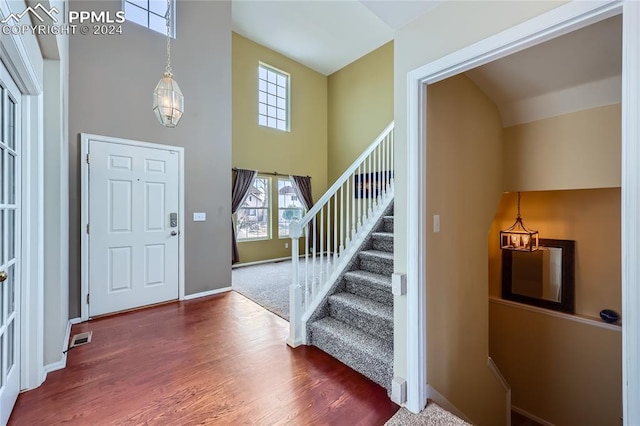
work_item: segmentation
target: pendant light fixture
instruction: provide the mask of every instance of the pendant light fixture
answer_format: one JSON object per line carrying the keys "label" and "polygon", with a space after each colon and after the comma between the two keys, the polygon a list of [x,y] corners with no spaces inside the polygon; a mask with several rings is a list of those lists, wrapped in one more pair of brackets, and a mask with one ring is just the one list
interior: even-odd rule
{"label": "pendant light fixture", "polygon": [[515,223],[509,228],[500,232],[500,246],[502,250],[525,251],[538,251],[539,235],[538,231],[532,230],[524,225],[520,213],[520,192],[518,192],[517,215]]}
{"label": "pendant light fixture", "polygon": [[170,0],[167,0],[166,26],[167,30],[167,66],[162,78],[157,85],[153,93],[153,110],[160,123],[164,126],[172,128],[176,127],[182,116],[184,111],[184,97],[177,83],[173,78],[171,67],[171,53],[170,48],[171,36],[170,32],[171,24],[171,8]]}

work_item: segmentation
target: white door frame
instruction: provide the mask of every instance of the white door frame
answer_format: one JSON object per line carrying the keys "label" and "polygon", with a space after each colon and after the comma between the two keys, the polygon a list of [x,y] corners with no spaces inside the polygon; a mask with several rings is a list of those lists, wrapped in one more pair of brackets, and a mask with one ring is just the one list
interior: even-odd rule
{"label": "white door frame", "polygon": [[417,413],[426,405],[427,385],[426,271],[423,260],[426,253],[426,232],[428,224],[426,213],[426,146],[428,142],[426,128],[427,86],[479,66],[623,12],[622,135],[622,263],[623,407],[624,425],[640,425],[640,405],[634,402],[640,400],[640,315],[640,226],[637,219],[640,215],[640,127],[640,57],[640,2],[615,0],[608,2],[573,1],[416,69],[408,73],[407,160],[407,191],[408,207],[407,220],[408,262],[407,279],[408,285],[407,306],[407,408]]}
{"label": "white door frame", "polygon": [[[22,279],[21,312],[21,389],[30,389],[38,386],[45,380],[44,358],[44,270],[43,227],[44,223],[43,162],[43,87],[38,70],[43,64],[34,64],[29,53],[36,54],[28,44],[23,40],[24,36],[12,34],[0,36],[0,58],[4,63],[22,94],[21,108],[22,180],[21,197],[22,207],[20,237],[22,241],[21,250],[21,275]],[[0,13],[3,18],[11,13],[10,5],[5,1],[0,1]]]}
{"label": "white door frame", "polygon": [[82,133],[81,138],[81,253],[81,320],[86,322],[89,318],[87,299],[89,292],[89,240],[86,228],[89,221],[89,165],[86,160],[89,153],[89,141],[93,139],[114,144],[124,145],[170,151],[178,152],[178,172],[179,204],[178,208],[179,236],[178,280],[179,292],[179,300],[185,300],[185,269],[184,244],[185,236],[184,167],[184,147],[180,147],[155,143],[136,141],[126,139]]}

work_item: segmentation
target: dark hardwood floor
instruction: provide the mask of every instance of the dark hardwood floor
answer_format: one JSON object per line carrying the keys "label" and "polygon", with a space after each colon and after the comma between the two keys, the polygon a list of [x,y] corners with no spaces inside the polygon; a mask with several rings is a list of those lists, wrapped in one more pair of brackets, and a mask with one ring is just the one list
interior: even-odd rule
{"label": "dark hardwood floor", "polygon": [[69,350],[66,368],[49,374],[43,386],[20,395],[10,419],[9,425],[143,425],[382,425],[400,408],[388,399],[384,389],[314,347],[289,348],[285,343],[289,323],[234,292],[166,305],[94,320],[73,326],[72,334],[93,330],[92,343]]}

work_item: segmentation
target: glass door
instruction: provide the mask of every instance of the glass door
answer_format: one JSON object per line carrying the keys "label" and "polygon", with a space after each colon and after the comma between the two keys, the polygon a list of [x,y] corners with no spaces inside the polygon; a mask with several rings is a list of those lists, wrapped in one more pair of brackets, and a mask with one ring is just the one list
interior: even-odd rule
{"label": "glass door", "polygon": [[19,317],[20,269],[19,265],[20,229],[20,181],[19,177],[20,161],[20,110],[19,106],[20,94],[4,66],[0,63],[0,424],[6,424],[20,389],[20,324]]}

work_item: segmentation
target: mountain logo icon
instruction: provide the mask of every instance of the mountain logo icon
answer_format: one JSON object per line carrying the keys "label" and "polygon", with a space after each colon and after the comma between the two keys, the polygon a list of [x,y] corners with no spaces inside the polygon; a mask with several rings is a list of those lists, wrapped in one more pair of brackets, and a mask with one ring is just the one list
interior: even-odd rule
{"label": "mountain logo icon", "polygon": [[48,16],[53,22],[53,23],[57,23],[57,19],[55,15],[59,13],[58,9],[55,7],[48,9],[39,3],[34,7],[28,6],[23,12],[16,14],[12,13],[8,15],[5,19],[1,20],[0,23],[5,24],[9,23],[12,19],[15,23],[19,23],[24,16],[29,14],[35,19],[33,20],[43,24]]}

